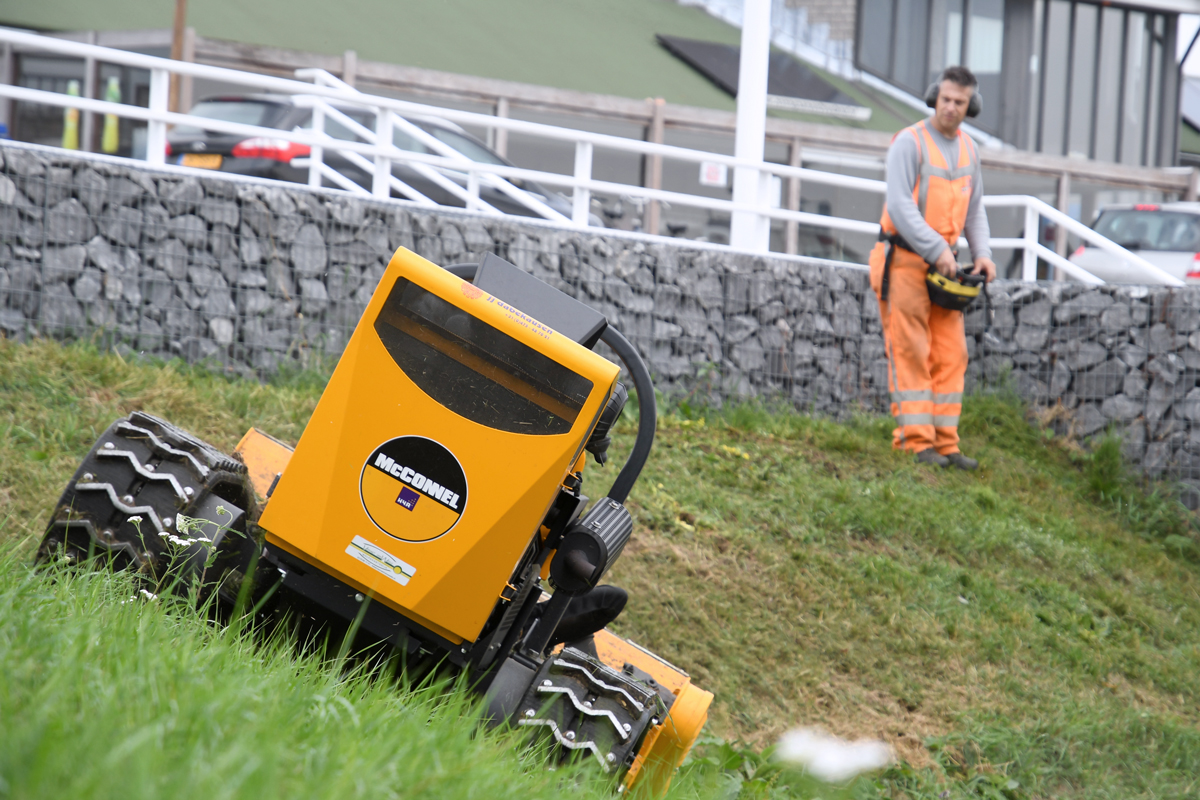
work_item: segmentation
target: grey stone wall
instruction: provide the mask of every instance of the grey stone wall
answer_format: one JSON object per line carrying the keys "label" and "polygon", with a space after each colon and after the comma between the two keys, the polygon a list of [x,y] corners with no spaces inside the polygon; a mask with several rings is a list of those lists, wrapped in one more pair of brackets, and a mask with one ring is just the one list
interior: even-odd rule
{"label": "grey stone wall", "polygon": [[[840,415],[863,409],[886,410],[886,361],[875,299],[863,270],[810,259],[767,258],[727,252],[713,246],[604,231],[582,233],[531,220],[486,218],[449,209],[428,211],[400,201],[373,201],[296,186],[148,168],[11,143],[0,147],[0,332],[9,337],[93,337],[127,352],[207,362],[248,377],[340,353],[396,247],[407,247],[437,263],[472,262],[491,251],[600,310],[642,350],[662,391],[704,405],[750,396],[786,401],[803,410]],[[1006,379],[1024,396],[1049,411],[1061,433],[1086,437],[1114,426],[1124,433],[1128,456],[1149,471],[1200,479],[1200,292],[1200,290],[1004,283],[993,287],[994,323],[986,334],[982,307],[968,313],[969,386]]]}

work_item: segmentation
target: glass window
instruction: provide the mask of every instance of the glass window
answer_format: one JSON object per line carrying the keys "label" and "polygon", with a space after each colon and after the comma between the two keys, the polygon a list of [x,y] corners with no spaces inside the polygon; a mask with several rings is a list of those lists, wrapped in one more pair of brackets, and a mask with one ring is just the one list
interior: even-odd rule
{"label": "glass window", "polygon": [[1098,59],[1096,99],[1097,103],[1094,129],[1095,145],[1093,159],[1104,161],[1117,161],[1118,106],[1121,90],[1122,53],[1124,45],[1124,10],[1103,6],[1101,14],[1100,55]]}
{"label": "glass window", "polygon": [[1094,97],[1096,45],[1098,36],[1099,10],[1097,6],[1078,2],[1075,7],[1075,17],[1071,74],[1072,84],[1071,89],[1070,112],[1067,123],[1069,127],[1068,155],[1087,157],[1091,151],[1093,101]]}
{"label": "glass window", "polygon": [[[231,100],[205,100],[195,105],[188,113],[203,118],[259,126],[269,126],[283,108],[278,104],[258,101],[229,99]],[[180,125],[173,128],[173,133],[185,135],[201,135],[204,131],[201,127]]]}
{"label": "glass window", "polygon": [[947,0],[946,4],[945,31],[944,43],[945,43],[943,67],[962,64],[963,26],[964,22],[963,9],[963,0]]}
{"label": "glass window", "polygon": [[1097,221],[1094,230],[1126,248],[1148,250],[1193,252],[1200,251],[1200,216],[1186,213],[1139,209],[1135,208],[1103,211]]}
{"label": "glass window", "polygon": [[1141,164],[1145,114],[1148,47],[1149,32],[1145,13],[1130,10],[1127,19],[1125,72],[1122,100],[1120,152],[1119,161],[1128,164]]}
{"label": "glass window", "polygon": [[929,0],[897,0],[897,21],[895,39],[895,50],[897,54],[894,78],[895,82],[917,95],[923,96],[926,85],[925,65],[927,49],[926,38],[928,27]]}
{"label": "glass window", "polygon": [[438,127],[432,127],[429,131],[435,138],[453,148],[475,162],[480,163],[501,165],[505,163],[500,157],[486,148],[486,146],[454,131]]}
{"label": "glass window", "polygon": [[399,148],[406,151],[425,154],[430,152],[428,148],[413,136],[407,132],[398,128],[394,128],[393,133],[393,140],[395,145]]}
{"label": "glass window", "polygon": [[403,277],[396,282],[373,326],[397,366],[424,392],[450,410],[470,420],[503,431],[536,435],[567,434],[593,389],[592,382]]}
{"label": "glass window", "polygon": [[891,51],[893,28],[893,0],[862,0],[861,9],[860,41],[858,51],[858,58],[863,67],[882,76],[891,76]]}
{"label": "glass window", "polygon": [[1043,152],[1059,155],[1063,154],[1064,137],[1066,130],[1068,62],[1071,14],[1071,4],[1066,0],[1050,0],[1047,11],[1044,57],[1042,119],[1041,135],[1038,149]]}
{"label": "glass window", "polygon": [[1004,20],[1004,0],[972,0],[970,7],[970,17],[968,27],[967,67],[978,75],[1000,74],[1002,67]]}
{"label": "glass window", "polygon": [[[338,120],[326,114],[323,121],[323,129],[326,134],[333,138],[345,141],[363,141],[363,139]],[[345,115],[369,130],[374,130],[374,116],[365,112],[351,111],[339,109]],[[312,130],[313,122],[311,115],[298,126],[304,130]]]}

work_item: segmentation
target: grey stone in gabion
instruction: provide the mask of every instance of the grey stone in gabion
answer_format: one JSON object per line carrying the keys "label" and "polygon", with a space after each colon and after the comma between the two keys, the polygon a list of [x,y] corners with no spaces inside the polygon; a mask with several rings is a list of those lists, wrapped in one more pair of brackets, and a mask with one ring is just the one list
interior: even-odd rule
{"label": "grey stone in gabion", "polygon": [[334,199],[328,203],[329,213],[333,220],[339,224],[354,228],[358,228],[363,223],[365,215],[365,208],[363,202],[357,199],[348,197]]}
{"label": "grey stone in gabion", "polygon": [[1167,353],[1182,348],[1186,343],[1187,337],[1183,335],[1177,335],[1165,323],[1158,323],[1150,328],[1146,342],[1146,346],[1150,354],[1158,354]]}
{"label": "grey stone in gabion", "polygon": [[[346,243],[329,245],[329,260],[334,264],[348,264],[360,268],[376,260],[377,256],[371,247],[366,243],[360,240],[353,240]],[[452,255],[446,251],[447,264],[451,263],[464,251],[460,250],[458,254]]]}
{"label": "grey stone in gabion", "polygon": [[0,308],[0,330],[5,334],[7,338],[23,338],[29,323],[24,314],[15,309]]}
{"label": "grey stone in gabion", "polygon": [[730,350],[730,358],[734,365],[747,372],[761,370],[765,364],[765,350],[756,339],[750,338],[736,345]]}
{"label": "grey stone in gabion", "polygon": [[111,179],[108,184],[108,194],[107,201],[110,206],[135,204],[146,192],[145,185],[131,179],[131,175],[135,174],[137,170],[131,170],[124,175]]}
{"label": "grey stone in gabion", "polygon": [[1132,321],[1129,306],[1124,303],[1117,302],[1100,315],[1100,324],[1103,329],[1113,332],[1122,332],[1131,327]]}
{"label": "grey stone in gabion", "polygon": [[1139,300],[1133,300],[1129,304],[1131,319],[1131,325],[1138,327],[1144,327],[1149,324],[1150,310],[1150,305]]}
{"label": "grey stone in gabion", "polygon": [[655,319],[653,322],[652,335],[655,341],[673,341],[682,337],[683,331],[681,326],[661,320]]}
{"label": "grey stone in gabion", "polygon": [[1108,350],[1098,343],[1073,339],[1065,347],[1065,360],[1068,367],[1075,371],[1083,370],[1105,361],[1108,357]]}
{"label": "grey stone in gabion", "polygon": [[244,222],[239,226],[238,237],[238,256],[244,264],[253,265],[260,263],[267,257],[268,249],[264,244],[264,240],[257,236],[249,225]]}
{"label": "grey stone in gabion", "polygon": [[159,181],[159,196],[170,213],[174,217],[191,212],[196,208],[198,203],[204,199],[204,194],[198,179],[187,177],[178,180],[164,179]]}
{"label": "grey stone in gabion", "polygon": [[228,346],[234,341],[235,329],[232,319],[223,318],[213,318],[209,320],[208,325],[210,335],[215,343],[222,346]]}
{"label": "grey stone in gabion", "polygon": [[[394,251],[389,245],[387,228],[382,220],[372,218],[358,230],[355,238],[365,244],[376,258],[389,259]],[[466,225],[466,230],[470,237],[464,236],[467,241],[467,247],[478,253],[489,249],[491,245],[491,240],[482,224],[476,220]],[[486,240],[487,246],[472,247],[470,238],[477,240]]]}
{"label": "grey stone in gabion", "polygon": [[70,198],[57,204],[46,213],[45,234],[47,241],[54,243],[73,244],[87,242],[95,233],[95,227],[82,204],[76,198]]}
{"label": "grey stone in gabion", "polygon": [[0,175],[0,205],[12,205],[16,200],[19,193],[14,182],[8,176]]}
{"label": "grey stone in gabion", "polygon": [[[107,239],[115,244],[129,246],[137,246],[141,240],[143,221],[143,213],[138,209],[126,206],[110,206],[105,210],[99,221],[100,230]],[[198,241],[203,242],[203,237]]]}
{"label": "grey stone in gabion", "polygon": [[1038,380],[1024,369],[1014,369],[1011,375],[1012,387],[1018,396],[1030,402],[1044,401],[1048,391],[1046,384]]}
{"label": "grey stone in gabion", "polygon": [[1147,395],[1145,417],[1151,434],[1156,434],[1160,422],[1164,419],[1174,400],[1174,388],[1160,379],[1151,382]]}
{"label": "grey stone in gabion", "polygon": [[73,245],[66,247],[48,247],[43,250],[43,264],[47,278],[51,280],[69,280],[74,278],[82,272],[88,250],[83,245]]}
{"label": "grey stone in gabion", "polygon": [[1118,346],[1116,353],[1118,358],[1135,370],[1142,365],[1146,360],[1148,356],[1148,351],[1143,347],[1130,343],[1125,343]]}
{"label": "grey stone in gabion", "polygon": [[162,328],[155,320],[143,316],[138,323],[138,334],[136,338],[136,347],[143,352],[157,352],[163,347],[164,342]]}
{"label": "grey stone in gabion", "polygon": [[1127,396],[1133,399],[1139,400],[1145,398],[1147,391],[1147,381],[1144,375],[1138,371],[1131,371],[1124,379],[1122,391]]}
{"label": "grey stone in gabion", "polygon": [[1049,331],[1048,327],[1037,327],[1023,324],[1018,327],[1014,336],[1014,342],[1019,349],[1032,351],[1041,349],[1048,339]]}
{"label": "grey stone in gabion", "polygon": [[[251,228],[254,234],[261,236],[269,236],[272,231],[273,216],[265,203],[252,197],[243,199],[240,216],[241,220]],[[228,223],[232,227],[233,223]]]}
{"label": "grey stone in gabion", "polygon": [[605,295],[621,309],[642,314],[648,314],[653,311],[653,298],[636,292],[626,283],[614,280],[607,283],[605,287]]}
{"label": "grey stone in gabion", "polygon": [[1093,290],[1061,304],[1054,311],[1054,320],[1061,325],[1068,325],[1083,319],[1095,319],[1115,303],[1112,297]]}
{"label": "grey stone in gabion", "polygon": [[1166,321],[1174,330],[1185,331],[1195,330],[1200,324],[1200,294],[1190,288],[1171,293],[1167,307]]}
{"label": "grey stone in gabion", "polygon": [[[443,256],[448,263],[456,263],[467,251],[466,245],[461,232],[456,225],[444,222],[441,228],[442,248]],[[358,242],[368,254],[372,252],[366,247],[364,243]],[[372,253],[370,259],[375,258]]]}
{"label": "grey stone in gabion", "polygon": [[214,225],[219,224],[232,228],[237,226],[240,218],[237,204],[229,200],[225,200],[206,198],[197,205],[197,214],[209,223]]}
{"label": "grey stone in gabion", "polygon": [[736,315],[726,320],[725,339],[729,344],[737,344],[747,339],[759,330],[760,324],[754,317],[747,315]]}
{"label": "grey stone in gabion", "polygon": [[30,151],[14,148],[5,150],[5,163],[7,168],[16,175],[23,177],[40,177],[45,175],[47,163],[44,159]]}
{"label": "grey stone in gabion", "polygon": [[1178,401],[1175,405],[1175,413],[1193,422],[1200,421],[1200,388],[1192,388],[1187,394],[1183,400]]}
{"label": "grey stone in gabion", "polygon": [[1145,404],[1124,394],[1117,394],[1104,400],[1101,405],[1102,413],[1110,420],[1126,422],[1136,419],[1142,412]]}
{"label": "grey stone in gabion", "polygon": [[[226,316],[231,317],[236,314],[236,307],[230,290],[222,286],[213,286],[198,306],[206,318]],[[223,282],[218,274],[217,278]]]}
{"label": "grey stone in gabion", "polygon": [[361,282],[361,272],[356,268],[349,265],[335,265],[329,269],[326,281],[329,299],[336,303],[351,297]]}
{"label": "grey stone in gabion", "polygon": [[192,248],[199,248],[206,247],[208,230],[205,221],[196,215],[189,214],[175,217],[168,222],[168,231],[171,236]]}
{"label": "grey stone in gabion", "polygon": [[1019,322],[1021,326],[1049,327],[1051,318],[1051,306],[1049,300],[1041,299],[1019,307]]}
{"label": "grey stone in gabion", "polygon": [[325,241],[317,225],[313,224],[303,225],[297,234],[290,251],[291,261],[297,272],[301,277],[310,278],[320,274],[326,270],[328,260]]}
{"label": "grey stone in gabion", "polygon": [[1151,477],[1155,477],[1161,474],[1166,468],[1170,460],[1171,450],[1169,442],[1153,442],[1148,444],[1141,465],[1144,472]]}
{"label": "grey stone in gabion", "polygon": [[40,327],[44,333],[73,333],[82,332],[86,324],[86,319],[82,307],[72,295],[70,290],[65,284],[53,284],[42,290],[40,318]]}
{"label": "grey stone in gabion", "polygon": [[146,300],[150,309],[160,309],[165,308],[172,298],[174,293],[172,279],[164,272],[156,270],[145,270],[141,276],[140,284],[142,293]]}
{"label": "grey stone in gabion", "polygon": [[170,238],[158,245],[153,254],[153,262],[158,269],[162,270],[173,280],[182,280],[186,278],[186,272],[189,260],[187,248],[179,239]]}
{"label": "grey stone in gabion", "polygon": [[1183,368],[1183,361],[1175,353],[1168,353],[1151,359],[1145,369],[1148,375],[1161,378],[1167,383],[1173,385],[1178,381]]}
{"label": "grey stone in gabion", "polygon": [[1089,370],[1075,373],[1073,385],[1074,392],[1083,400],[1102,400],[1117,393],[1123,385],[1128,368],[1124,363],[1116,359],[1111,359]]}
{"label": "grey stone in gabion", "polygon": [[[94,170],[89,168],[83,168],[78,171],[74,178],[77,196],[88,212],[94,216],[99,214],[103,207],[108,190],[108,181]],[[4,202],[3,193],[0,191],[0,202]]]}
{"label": "grey stone in gabion", "polygon": [[86,245],[86,256],[88,261],[105,272],[119,270],[123,264],[123,258],[120,252],[113,248],[103,236],[96,236]]}
{"label": "grey stone in gabion", "polygon": [[271,298],[266,292],[259,290],[240,291],[237,297],[238,313],[242,318],[254,317],[262,314],[271,308],[272,302]]}
{"label": "grey stone in gabion", "polygon": [[656,287],[653,294],[654,302],[654,316],[659,319],[673,320],[679,315],[682,303],[682,292],[677,286],[663,284]]}
{"label": "grey stone in gabion", "polygon": [[[702,274],[692,290],[694,296],[703,308],[707,310],[720,308],[724,302],[722,285],[720,277],[713,271]],[[688,293],[688,287],[684,287],[684,291]]]}
{"label": "grey stone in gabion", "polygon": [[855,297],[848,295],[838,295],[834,303],[834,308],[832,316],[832,325],[835,335],[842,337],[855,338],[861,336],[862,330],[861,304]]}
{"label": "grey stone in gabion", "polygon": [[1083,437],[1089,436],[1101,430],[1108,425],[1109,420],[1095,403],[1084,403],[1075,411],[1074,420],[1074,430],[1076,435]]}
{"label": "grey stone in gabion", "polygon": [[167,308],[163,323],[163,331],[169,339],[175,341],[194,335],[200,331],[200,326],[198,317],[194,311],[186,307],[172,306]]}
{"label": "grey stone in gabion", "polygon": [[166,209],[159,202],[149,202],[142,207],[142,235],[145,239],[155,242],[162,240],[169,234],[170,217]]}
{"label": "grey stone in gabion", "polygon": [[187,271],[188,277],[194,291],[202,297],[206,296],[213,287],[226,287],[224,279],[217,271],[207,266],[191,266]]}
{"label": "grey stone in gabion", "polygon": [[312,279],[302,279],[300,283],[301,301],[301,309],[306,315],[319,314],[328,306],[329,298],[325,285],[320,281]]}
{"label": "grey stone in gabion", "polygon": [[73,282],[72,293],[76,299],[86,304],[95,302],[100,297],[103,290],[103,275],[98,269],[89,268]]}
{"label": "grey stone in gabion", "polygon": [[73,177],[72,170],[68,167],[60,167],[50,166],[48,170],[46,186],[46,205],[51,206],[72,195],[72,183]]}
{"label": "grey stone in gabion", "polygon": [[1014,365],[1019,367],[1032,368],[1036,367],[1040,362],[1040,357],[1037,353],[1026,351],[1019,351],[1011,355]]}

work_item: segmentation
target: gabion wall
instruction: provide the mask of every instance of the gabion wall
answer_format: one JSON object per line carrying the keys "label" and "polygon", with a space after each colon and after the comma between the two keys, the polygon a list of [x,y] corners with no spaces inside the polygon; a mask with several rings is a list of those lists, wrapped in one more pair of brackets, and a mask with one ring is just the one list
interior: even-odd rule
{"label": "gabion wall", "polygon": [[[0,148],[0,328],[6,336],[98,337],[124,351],[210,362],[242,375],[262,376],[286,364],[339,354],[397,246],[407,247],[441,265],[474,261],[491,251],[600,310],[641,349],[663,391],[702,404],[753,396],[785,400],[801,409],[840,415],[864,408],[886,410],[886,363],[876,303],[863,270],[818,261],[736,255],[703,245],[563,230],[539,222],[481,217],[447,209],[432,213],[398,201],[374,201],[294,186],[159,171],[11,143]],[[986,334],[983,308],[968,313],[969,386],[1008,379],[1023,396],[1051,411],[1062,432],[1085,437],[1115,425],[1125,436],[1127,455],[1150,473],[1200,479],[1200,348],[1200,290],[1013,283],[993,285],[994,322]]]}

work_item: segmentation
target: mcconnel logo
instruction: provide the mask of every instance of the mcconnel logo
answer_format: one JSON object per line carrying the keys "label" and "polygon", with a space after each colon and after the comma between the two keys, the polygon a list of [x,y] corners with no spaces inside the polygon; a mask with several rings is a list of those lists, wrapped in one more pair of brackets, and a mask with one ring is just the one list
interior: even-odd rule
{"label": "mcconnel logo", "polygon": [[388,535],[408,542],[424,542],[440,537],[454,527],[466,507],[467,497],[467,482],[462,467],[452,453],[437,441],[417,436],[406,436],[390,440],[377,447],[365,461],[360,478],[360,490],[364,509],[375,524]]}

